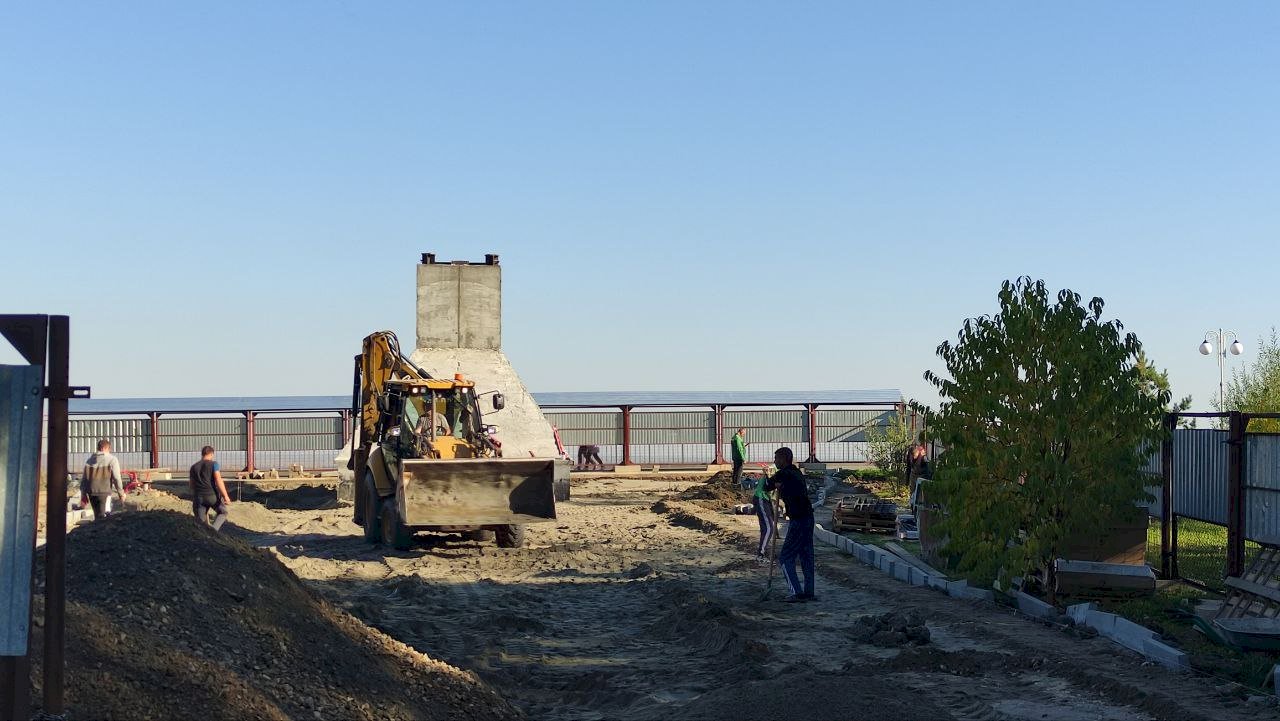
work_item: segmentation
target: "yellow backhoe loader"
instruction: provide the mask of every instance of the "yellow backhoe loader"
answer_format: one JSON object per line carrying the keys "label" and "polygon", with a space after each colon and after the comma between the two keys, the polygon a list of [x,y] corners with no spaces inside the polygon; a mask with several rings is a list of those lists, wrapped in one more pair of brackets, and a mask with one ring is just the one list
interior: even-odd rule
{"label": "yellow backhoe loader", "polygon": [[359,418],[348,467],[354,474],[354,521],[363,527],[366,540],[404,550],[411,548],[415,531],[462,532],[480,540],[492,533],[500,547],[521,547],[525,524],[556,519],[554,488],[555,458],[503,458],[495,427],[484,425],[480,399],[485,394],[495,411],[505,407],[502,393],[492,392],[478,395],[473,383],[460,374],[451,379],[433,378],[402,355],[395,333],[381,330],[364,338],[361,355],[356,356],[353,389],[353,418]]}

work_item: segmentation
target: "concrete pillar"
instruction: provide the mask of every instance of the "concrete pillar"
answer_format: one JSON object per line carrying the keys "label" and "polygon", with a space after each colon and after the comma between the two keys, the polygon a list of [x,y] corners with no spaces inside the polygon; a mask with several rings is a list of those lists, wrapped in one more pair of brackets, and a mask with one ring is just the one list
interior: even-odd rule
{"label": "concrete pillar", "polygon": [[[502,392],[507,403],[502,411],[492,411],[488,394],[481,400],[486,424],[497,426],[505,457],[556,458],[558,453],[552,428],[501,349],[501,268],[497,254],[487,254],[483,262],[474,263],[465,261],[438,262],[432,253],[424,253],[417,269],[417,340],[411,360],[432,376],[451,379],[458,372],[474,382],[478,393]],[[545,330],[548,337],[559,331],[549,324]]]}

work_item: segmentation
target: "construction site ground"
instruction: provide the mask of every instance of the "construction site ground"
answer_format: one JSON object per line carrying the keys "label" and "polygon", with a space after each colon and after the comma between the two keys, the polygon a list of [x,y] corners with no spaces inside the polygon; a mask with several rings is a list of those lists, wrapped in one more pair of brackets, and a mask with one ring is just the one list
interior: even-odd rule
{"label": "construction site ground", "polygon": [[[277,490],[234,505],[226,531],[275,557],[320,598],[427,656],[472,673],[517,710],[533,719],[1038,719],[1280,719],[1276,707],[1234,685],[1159,667],[1096,637],[1038,623],[999,607],[952,599],[929,589],[906,586],[821,543],[817,548],[817,602],[784,604],[785,583],[775,576],[769,599],[761,600],[769,572],[753,563],[756,519],[724,512],[718,493],[691,495],[707,499],[682,500],[679,493],[700,482],[686,477],[628,478],[601,476],[575,480],[572,501],[558,505],[559,521],[529,527],[527,547],[509,550],[453,535],[423,535],[412,552],[389,551],[366,544],[346,509],[315,488]],[[889,612],[912,614],[925,622],[931,639],[922,645],[901,637],[859,642],[860,618]],[[165,492],[132,496],[128,512],[158,508],[188,513],[188,504]]]}

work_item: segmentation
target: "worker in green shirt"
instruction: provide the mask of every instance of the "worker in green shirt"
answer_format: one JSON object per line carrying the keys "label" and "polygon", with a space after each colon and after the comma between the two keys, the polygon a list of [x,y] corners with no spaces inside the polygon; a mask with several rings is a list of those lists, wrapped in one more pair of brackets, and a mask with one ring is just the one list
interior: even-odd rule
{"label": "worker in green shirt", "polygon": [[742,470],[747,456],[746,451],[745,432],[746,428],[739,428],[732,439],[732,461],[733,465],[732,478],[733,484],[735,488],[740,488]]}

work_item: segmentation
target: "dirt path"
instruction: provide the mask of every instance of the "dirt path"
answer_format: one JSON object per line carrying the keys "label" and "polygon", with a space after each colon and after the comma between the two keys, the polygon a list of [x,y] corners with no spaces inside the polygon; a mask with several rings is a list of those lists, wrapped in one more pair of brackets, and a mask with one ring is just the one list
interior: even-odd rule
{"label": "dirt path", "polygon": [[[766,573],[750,561],[754,519],[715,513],[687,502],[654,503],[683,483],[600,479],[575,488],[574,501],[560,505],[560,522],[532,527],[526,549],[504,550],[452,536],[423,537],[423,546],[410,553],[381,553],[362,542],[345,509],[268,510],[254,504],[236,504],[234,518],[251,542],[269,548],[310,585],[368,623],[427,654],[476,673],[534,719],[850,719],[907,718],[1039,720],[1185,718],[1280,718],[1274,707],[1253,705],[1208,681],[1155,667],[1101,639],[1079,637],[996,608],[955,601],[927,589],[906,587],[819,544],[819,602],[795,606],[783,603],[781,589],[761,603]],[[883,648],[853,640],[861,617],[889,611],[913,611],[925,619],[933,640],[926,645]]]}

